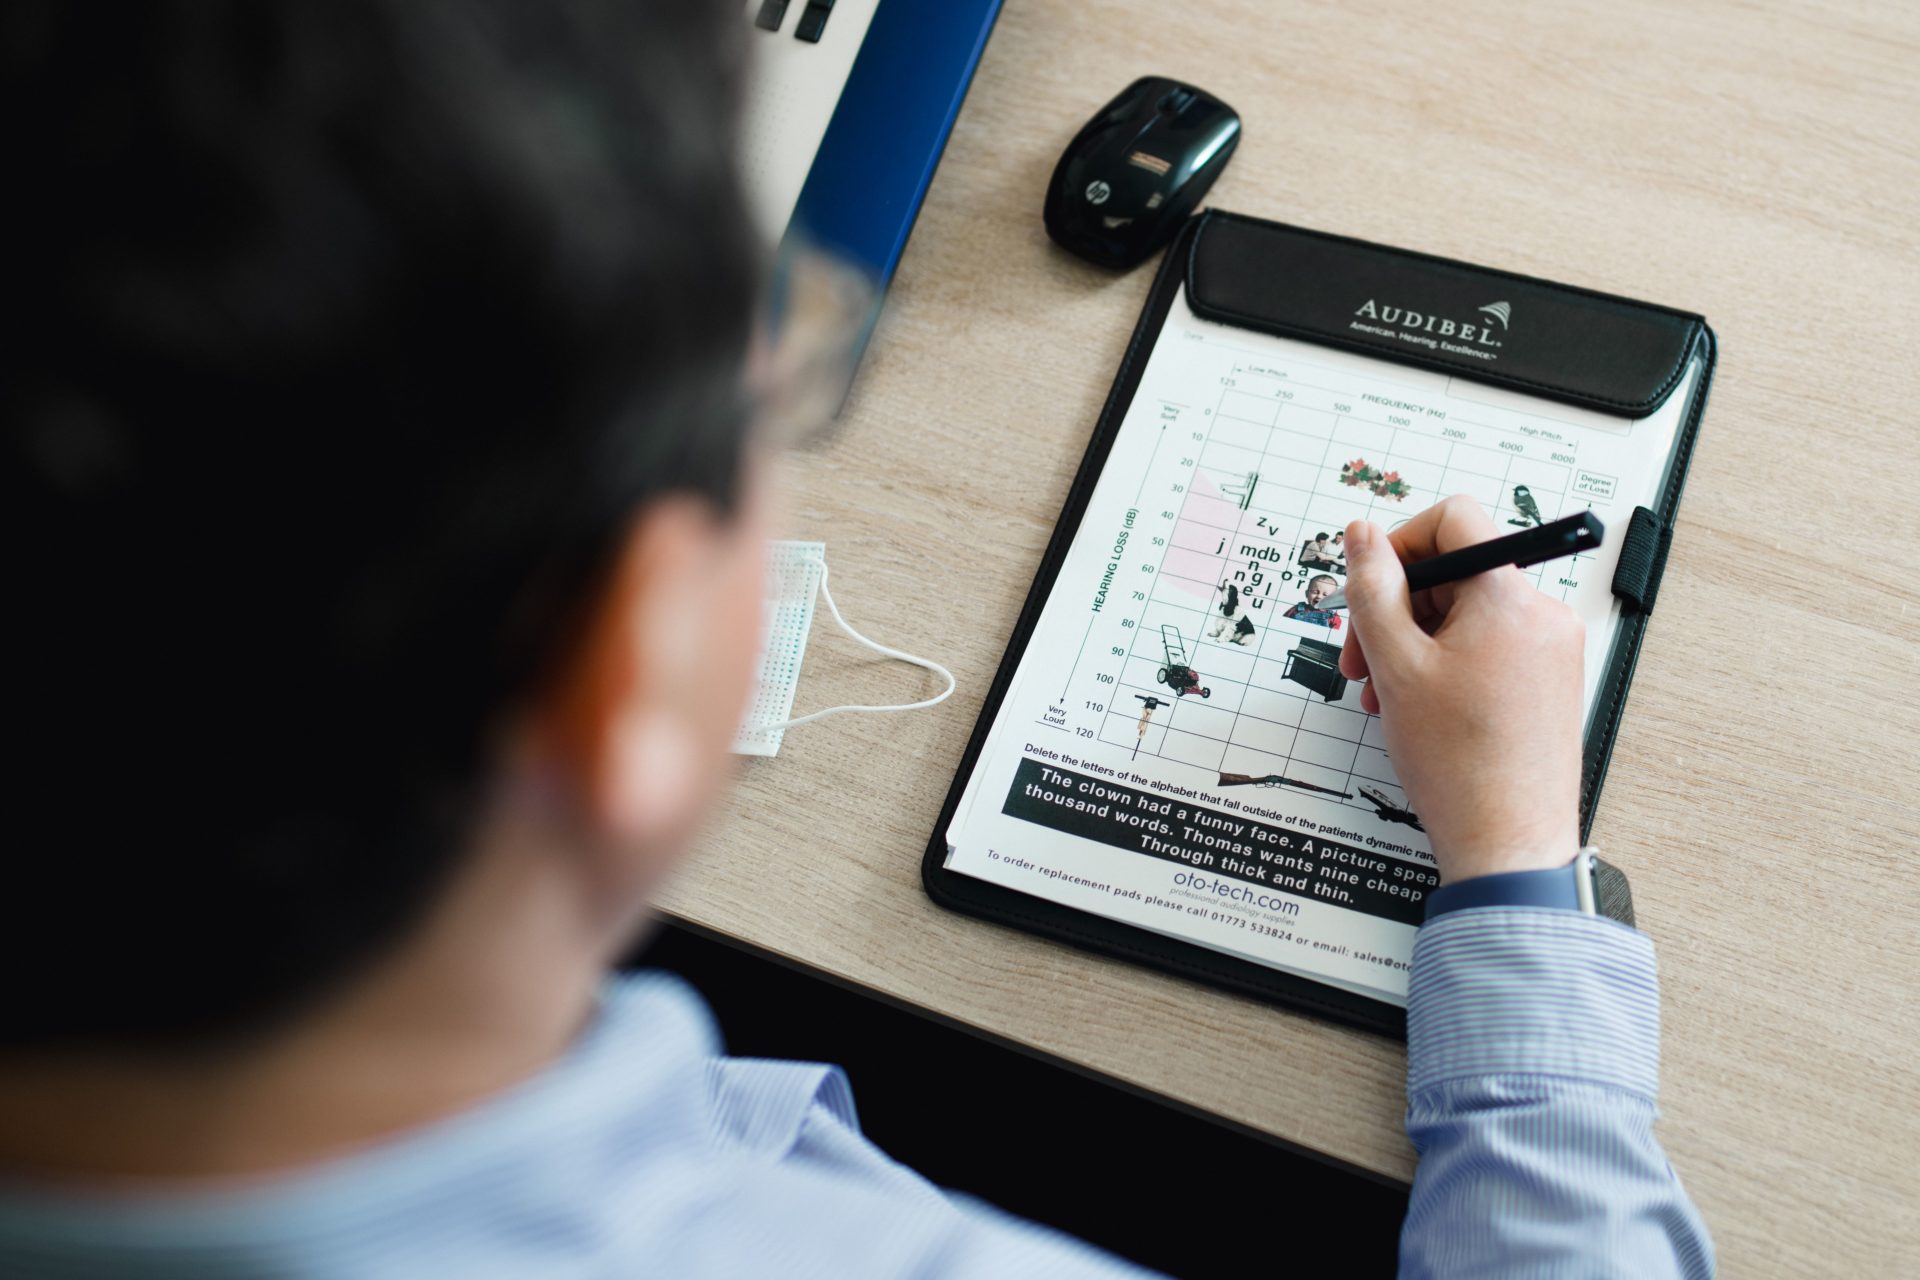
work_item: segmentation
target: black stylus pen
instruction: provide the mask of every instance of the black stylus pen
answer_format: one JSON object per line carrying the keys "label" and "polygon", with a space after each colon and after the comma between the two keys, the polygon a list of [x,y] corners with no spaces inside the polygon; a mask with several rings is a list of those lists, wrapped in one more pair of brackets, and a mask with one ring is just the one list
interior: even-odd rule
{"label": "black stylus pen", "polygon": [[[1415,562],[1405,567],[1410,591],[1415,593],[1504,566],[1524,567],[1600,547],[1604,536],[1604,525],[1590,510],[1522,531]],[[1312,606],[1320,612],[1348,607],[1343,589]]]}

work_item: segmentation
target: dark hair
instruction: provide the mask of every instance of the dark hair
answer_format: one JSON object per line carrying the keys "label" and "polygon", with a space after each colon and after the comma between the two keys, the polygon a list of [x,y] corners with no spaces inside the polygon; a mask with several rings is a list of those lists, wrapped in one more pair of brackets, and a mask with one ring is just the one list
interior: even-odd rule
{"label": "dark hair", "polygon": [[1323,541],[1329,539],[1330,534],[1326,532],[1321,532],[1315,535],[1315,541]]}
{"label": "dark hair", "polygon": [[555,663],[635,509],[667,490],[731,496],[745,428],[740,379],[761,259],[733,165],[738,12],[709,0],[587,2],[176,0],[121,8],[17,0],[0,19],[0,100],[12,188],[1,382],[9,505],[24,532],[13,544],[11,736],[32,765],[13,781],[13,921],[1,934],[0,1044],[178,1039],[246,1030],[304,1008],[407,935],[467,846],[497,724]]}

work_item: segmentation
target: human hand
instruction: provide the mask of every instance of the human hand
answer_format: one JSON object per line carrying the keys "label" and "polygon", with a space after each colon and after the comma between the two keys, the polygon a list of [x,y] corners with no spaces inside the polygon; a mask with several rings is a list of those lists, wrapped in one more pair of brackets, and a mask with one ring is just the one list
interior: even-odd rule
{"label": "human hand", "polygon": [[1423,512],[1390,536],[1369,522],[1353,522],[1346,530],[1349,569],[1346,590],[1354,628],[1339,660],[1343,675],[1368,682],[1361,695],[1363,709],[1380,716],[1389,755],[1432,844],[1443,884],[1498,872],[1562,867],[1578,852],[1584,628],[1571,608],[1538,592],[1515,567],[1501,568],[1410,597],[1403,564],[1494,538],[1498,531],[1476,501],[1457,495]]}

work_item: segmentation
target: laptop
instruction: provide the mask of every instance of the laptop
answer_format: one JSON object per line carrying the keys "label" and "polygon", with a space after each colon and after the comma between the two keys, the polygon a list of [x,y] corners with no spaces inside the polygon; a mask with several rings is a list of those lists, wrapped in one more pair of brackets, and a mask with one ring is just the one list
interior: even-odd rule
{"label": "laptop", "polygon": [[892,276],[999,11],[1001,0],[745,0],[749,63],[741,145],[744,177],[755,216],[770,245],[796,240],[828,251],[867,274],[880,298]]}

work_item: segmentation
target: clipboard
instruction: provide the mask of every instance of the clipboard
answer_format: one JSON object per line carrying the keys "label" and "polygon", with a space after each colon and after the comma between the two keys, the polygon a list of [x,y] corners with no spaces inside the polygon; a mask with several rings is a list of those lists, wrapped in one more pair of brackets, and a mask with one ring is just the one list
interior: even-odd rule
{"label": "clipboard", "polygon": [[[1161,264],[922,860],[928,895],[943,907],[1335,1021],[1405,1038],[1405,1009],[1383,999],[949,869],[948,832],[1074,541],[1152,353],[1178,299],[1199,319],[1435,374],[1629,421],[1657,413],[1685,386],[1672,445],[1654,495],[1607,531],[1620,553],[1609,586],[1620,607],[1612,645],[1590,699],[1579,810],[1582,840],[1589,832],[1650,614],[1658,596],[1677,511],[1718,354],[1715,334],[1701,315],[1511,273],[1219,211],[1190,219]],[[1631,904],[1614,872],[1612,898]]]}

